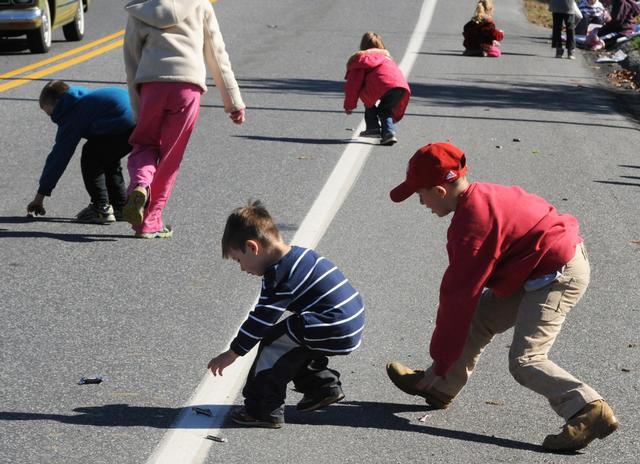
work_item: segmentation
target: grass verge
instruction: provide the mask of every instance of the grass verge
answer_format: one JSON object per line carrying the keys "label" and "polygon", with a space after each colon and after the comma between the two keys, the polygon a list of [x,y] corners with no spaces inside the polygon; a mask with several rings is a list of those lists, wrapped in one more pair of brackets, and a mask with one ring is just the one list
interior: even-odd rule
{"label": "grass verge", "polygon": [[530,22],[544,27],[551,28],[552,24],[552,16],[549,7],[550,0],[524,0],[524,7],[527,17]]}

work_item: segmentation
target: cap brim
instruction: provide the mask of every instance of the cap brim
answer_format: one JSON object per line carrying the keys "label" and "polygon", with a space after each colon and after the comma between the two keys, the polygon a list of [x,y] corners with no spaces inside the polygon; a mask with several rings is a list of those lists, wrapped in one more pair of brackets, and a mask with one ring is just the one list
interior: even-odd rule
{"label": "cap brim", "polygon": [[412,187],[405,181],[400,184],[392,190],[390,192],[390,197],[393,202],[401,202],[405,200],[415,193],[417,191]]}

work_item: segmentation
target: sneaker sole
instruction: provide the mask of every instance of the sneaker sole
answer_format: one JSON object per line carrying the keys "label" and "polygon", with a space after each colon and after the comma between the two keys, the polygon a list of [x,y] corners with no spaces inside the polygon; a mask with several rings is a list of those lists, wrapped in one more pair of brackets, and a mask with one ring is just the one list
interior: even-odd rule
{"label": "sneaker sole", "polygon": [[333,397],[326,397],[320,402],[302,409],[296,408],[297,411],[302,412],[310,412],[322,408],[340,401],[346,397],[342,392],[340,395]]}
{"label": "sneaker sole", "polygon": [[385,146],[390,146],[395,144],[396,142],[397,144],[397,140],[395,137],[387,140],[381,140],[380,145]]}
{"label": "sneaker sole", "polygon": [[173,233],[172,229],[168,231],[159,232],[151,233],[136,233],[135,236],[136,238],[145,239],[166,239],[171,238],[173,234]]}
{"label": "sneaker sole", "polygon": [[231,420],[236,423],[242,425],[262,428],[273,429],[278,429],[282,428],[283,423],[275,423],[264,421],[256,421],[258,420],[253,421],[245,420],[231,416]]}
{"label": "sneaker sole", "polygon": [[141,225],[144,218],[144,208],[147,198],[146,192],[136,189],[131,192],[123,209],[122,216],[125,221],[133,225]]}

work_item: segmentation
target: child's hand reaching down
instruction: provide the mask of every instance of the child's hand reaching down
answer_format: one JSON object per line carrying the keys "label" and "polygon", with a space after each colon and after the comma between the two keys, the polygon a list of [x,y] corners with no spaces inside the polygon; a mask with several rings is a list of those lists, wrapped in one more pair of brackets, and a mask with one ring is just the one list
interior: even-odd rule
{"label": "child's hand reaching down", "polygon": [[236,353],[231,350],[229,350],[212,359],[208,364],[208,367],[212,372],[214,376],[220,374],[221,376],[224,369],[235,361],[239,357]]}

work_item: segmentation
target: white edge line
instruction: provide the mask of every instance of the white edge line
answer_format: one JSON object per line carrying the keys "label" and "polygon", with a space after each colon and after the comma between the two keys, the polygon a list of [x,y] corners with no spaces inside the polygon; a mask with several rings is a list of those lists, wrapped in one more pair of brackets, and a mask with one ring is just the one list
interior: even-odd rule
{"label": "white edge line", "polygon": [[[147,461],[148,464],[174,464],[178,462],[185,464],[202,463],[207,457],[212,441],[205,439],[206,435],[220,436],[221,427],[243,384],[257,351],[257,347],[225,369],[224,376],[215,377],[208,371],[174,423],[165,434],[153,453]],[[319,242],[356,181],[374,145],[357,143],[347,146],[315,201],[292,239],[292,243],[304,247],[314,248]],[[414,64],[432,18],[437,0],[424,0],[418,21],[411,36],[405,53],[399,65],[405,76],[409,75]],[[211,409],[213,417],[195,414],[191,408],[195,406]],[[363,119],[354,132],[353,141],[365,126]]]}

